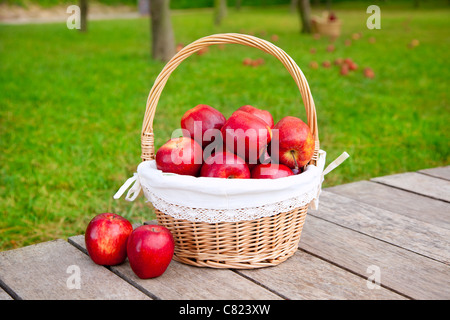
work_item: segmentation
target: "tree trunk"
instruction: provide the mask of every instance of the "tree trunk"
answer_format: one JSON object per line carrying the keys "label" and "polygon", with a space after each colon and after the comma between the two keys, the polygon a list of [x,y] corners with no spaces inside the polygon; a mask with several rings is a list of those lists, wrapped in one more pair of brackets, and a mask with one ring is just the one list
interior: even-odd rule
{"label": "tree trunk", "polygon": [[301,23],[301,32],[304,33],[311,33],[311,14],[310,1],[308,0],[299,0],[298,3],[298,7]]}
{"label": "tree trunk", "polygon": [[236,0],[235,5],[236,10],[239,11],[241,8],[242,1],[240,0]]}
{"label": "tree trunk", "polygon": [[215,0],[214,3],[215,10],[214,21],[215,25],[220,25],[223,19],[227,14],[227,1],[225,0]]}
{"label": "tree trunk", "polygon": [[80,0],[79,5],[80,3],[80,29],[78,29],[82,32],[86,32],[87,30],[87,22],[88,4],[88,0]]}
{"label": "tree trunk", "polygon": [[294,13],[297,11],[298,3],[299,0],[291,0],[290,5],[290,10],[293,14]]}
{"label": "tree trunk", "polygon": [[151,0],[150,3],[151,28],[152,40],[152,57],[154,59],[166,62],[172,58],[176,52],[174,35],[170,15],[170,0]]}

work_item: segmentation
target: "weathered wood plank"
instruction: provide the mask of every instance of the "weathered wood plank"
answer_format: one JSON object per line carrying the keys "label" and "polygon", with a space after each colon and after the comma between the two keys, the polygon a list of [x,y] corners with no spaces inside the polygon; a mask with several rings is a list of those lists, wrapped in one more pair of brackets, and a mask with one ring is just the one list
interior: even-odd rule
{"label": "weathered wood plank", "polygon": [[6,292],[1,288],[0,289],[0,300],[13,300],[13,298]]}
{"label": "weathered wood plank", "polygon": [[[168,299],[172,300],[185,299],[195,299],[199,300],[212,299],[222,300],[223,299],[235,300],[239,299],[250,300],[266,299],[270,300],[281,299],[281,297],[228,269],[199,268],[172,261],[164,274],[159,277],[151,279],[139,279],[133,272],[127,259],[122,265],[111,267],[111,270],[130,282],[155,296],[160,299]],[[69,238],[69,241],[86,252],[85,249],[84,237],[81,235]]]}
{"label": "weathered wood plank", "polygon": [[371,205],[380,208],[407,216],[425,222],[430,223],[443,228],[450,229],[450,204],[445,202],[399,189],[374,182],[368,181],[360,181],[358,182],[350,183],[324,189],[327,191],[339,194]]}
{"label": "weathered wood plank", "polygon": [[442,167],[432,168],[420,170],[418,172],[443,179],[450,180],[450,166],[446,166]]}
{"label": "weathered wood plank", "polygon": [[387,176],[379,177],[370,180],[381,183],[405,190],[413,192],[444,201],[450,202],[450,181],[445,180],[414,172],[409,172],[405,173],[397,174]]}
{"label": "weathered wood plank", "polygon": [[0,252],[0,281],[16,294],[14,298],[39,300],[44,299],[54,300],[77,299],[150,299],[146,295],[104,267],[95,264],[82,252],[64,240],[59,239],[8,251]]}
{"label": "weathered wood plank", "polygon": [[309,215],[304,226],[299,247],[304,250],[367,278],[373,273],[367,270],[371,266],[379,268],[381,285],[396,291],[414,299],[432,300],[441,299],[450,299],[450,266],[376,239],[371,237],[337,225],[333,223]]}
{"label": "weathered wood plank", "polygon": [[379,289],[369,289],[367,285],[367,280],[310,254],[299,250],[294,255],[284,262],[274,267],[249,270],[239,270],[238,272],[264,285],[272,288],[276,288],[277,292],[290,299],[331,299],[335,300],[374,299],[406,299],[406,298],[382,287]]}
{"label": "weathered wood plank", "polygon": [[429,257],[446,263],[450,262],[449,242],[450,240],[450,230],[438,227],[434,225],[414,219],[389,211],[324,190],[320,197],[319,211],[310,210],[309,214],[319,217],[345,227],[361,232],[365,234]]}

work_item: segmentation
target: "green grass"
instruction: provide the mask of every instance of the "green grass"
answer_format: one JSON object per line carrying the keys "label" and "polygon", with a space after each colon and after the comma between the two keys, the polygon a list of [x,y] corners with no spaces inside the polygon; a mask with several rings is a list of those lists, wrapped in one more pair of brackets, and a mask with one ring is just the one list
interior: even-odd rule
{"label": "green grass", "polygon": [[[140,161],[140,132],[147,95],[163,64],[149,58],[149,21],[145,18],[133,20],[91,21],[87,35],[67,29],[65,23],[37,25],[0,26],[0,246],[0,251],[41,241],[83,233],[88,222],[97,213],[111,211],[121,214],[136,223],[154,218],[142,197],[132,203],[112,200],[112,195],[135,170]],[[275,33],[280,37],[276,44],[292,56],[307,77],[317,108],[321,146],[328,154],[327,163],[346,150],[352,157],[326,177],[325,187],[395,173],[449,164],[449,135],[450,112],[448,94],[450,25],[448,8],[420,10],[404,9],[382,10],[382,30],[367,30],[365,10],[336,9],[338,16],[344,19],[343,36],[335,42],[336,52],[326,52],[328,39],[315,40],[309,35],[300,35],[298,17],[285,7],[276,8],[231,10],[223,25],[219,27],[212,25],[212,10],[178,11],[172,15],[177,41],[186,44],[206,35],[221,32],[247,32],[268,39]],[[213,46],[204,56],[194,55],[180,65],[170,78],[161,97],[154,124],[156,147],[162,145],[177,127],[184,111],[200,103],[209,104],[223,111],[226,116],[245,103],[269,109],[277,120],[286,115],[306,117],[298,90],[287,72],[276,59],[255,49],[229,44],[224,50]],[[351,57],[361,68],[347,77],[340,76],[337,68],[312,70],[308,65],[312,61],[333,60],[338,57]],[[258,68],[246,67],[241,64],[245,57],[265,59],[266,63]],[[362,32],[362,38],[347,47],[343,41],[356,32]],[[376,79],[364,79],[361,69],[368,66],[376,72]],[[413,39],[420,39],[420,45],[412,50],[406,46]],[[373,45],[368,42],[369,36],[377,40]],[[312,47],[318,49],[316,54],[309,53]]]}

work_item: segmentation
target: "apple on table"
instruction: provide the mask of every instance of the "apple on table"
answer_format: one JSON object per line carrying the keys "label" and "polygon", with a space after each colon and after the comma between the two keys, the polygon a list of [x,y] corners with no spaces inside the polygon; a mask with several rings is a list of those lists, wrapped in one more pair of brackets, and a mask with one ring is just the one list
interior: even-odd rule
{"label": "apple on table", "polygon": [[88,225],[85,234],[85,238],[86,248],[91,259],[97,264],[110,266],[119,264],[125,261],[127,254],[127,240],[133,229],[131,223],[126,219],[118,214],[110,213],[102,213],[95,216]]}
{"label": "apple on table", "polygon": [[159,225],[143,225],[136,228],[129,236],[127,246],[128,259],[132,270],[139,278],[144,279],[158,277],[164,273],[172,260],[174,252],[175,242],[171,233],[166,227]]}

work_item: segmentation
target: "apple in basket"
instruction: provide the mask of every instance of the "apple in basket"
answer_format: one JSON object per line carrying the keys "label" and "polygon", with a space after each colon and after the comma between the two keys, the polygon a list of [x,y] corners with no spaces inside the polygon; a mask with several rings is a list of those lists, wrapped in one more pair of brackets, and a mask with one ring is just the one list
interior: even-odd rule
{"label": "apple in basket", "polygon": [[237,109],[238,110],[250,113],[261,119],[266,122],[269,127],[273,129],[274,123],[273,117],[269,111],[261,109],[259,109],[250,105],[244,105]]}
{"label": "apple in basket", "polygon": [[172,138],[159,148],[155,157],[157,169],[167,172],[176,173],[176,174],[197,176],[201,168],[203,154],[201,145],[194,140],[188,137],[181,137],[177,138]]}
{"label": "apple in basket", "polygon": [[255,164],[259,158],[264,152],[272,137],[271,129],[267,123],[253,114],[239,110],[236,110],[229,118],[221,129],[223,140],[228,151],[236,154],[251,164]]}
{"label": "apple in basket", "polygon": [[277,141],[279,145],[277,153],[271,155],[273,162],[283,164],[289,167],[289,168],[299,170],[309,162],[313,155],[315,148],[315,141],[308,125],[298,118],[291,116],[286,116],[279,121],[275,126],[273,131],[274,135],[272,142],[273,143]]}
{"label": "apple in basket", "polygon": [[266,163],[268,164],[258,164],[251,172],[251,178],[256,179],[274,179],[286,177],[294,175],[293,171],[288,167],[282,164],[270,163]]}
{"label": "apple in basket", "polygon": [[93,218],[88,225],[85,234],[85,238],[86,248],[91,258],[96,264],[112,266],[122,263],[127,258],[127,240],[133,229],[131,223],[126,219],[119,215],[112,213],[102,213]]}
{"label": "apple in basket", "polygon": [[200,144],[204,148],[211,142],[215,140],[214,131],[212,130],[220,130],[225,123],[226,119],[224,115],[219,111],[212,107],[204,104],[200,104],[185,112],[181,119],[181,128],[187,130],[189,136]]}
{"label": "apple in basket", "polygon": [[201,168],[200,175],[202,177],[213,177],[217,178],[238,179],[247,179],[251,177],[250,171],[248,166],[244,160],[238,156],[232,153],[226,151],[224,152],[220,151],[209,157],[205,161]]}
{"label": "apple in basket", "polygon": [[145,279],[157,277],[161,275],[165,272],[171,261],[174,253],[174,248],[175,244],[174,239],[171,233],[166,227],[159,225],[143,225],[136,228],[129,237],[127,245],[128,258],[132,271],[140,278]]}

